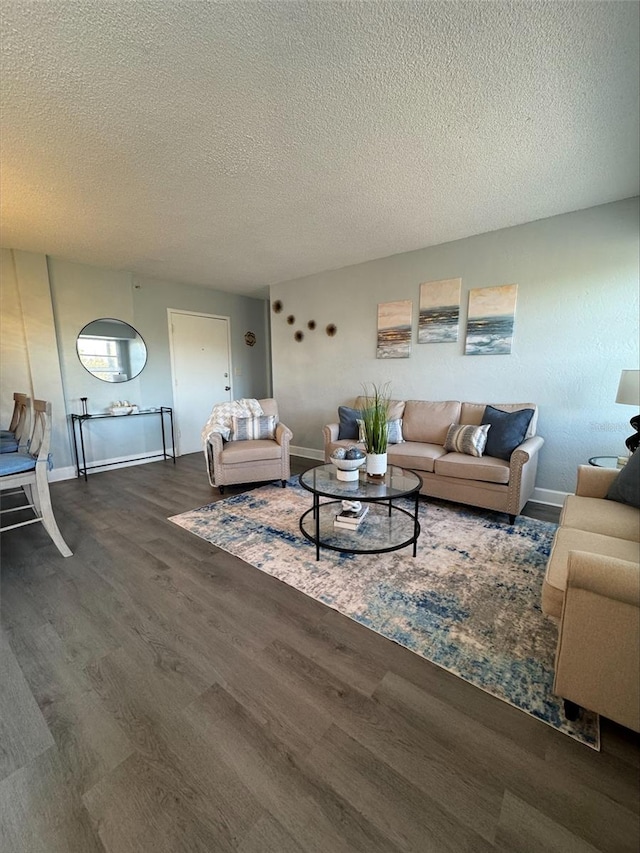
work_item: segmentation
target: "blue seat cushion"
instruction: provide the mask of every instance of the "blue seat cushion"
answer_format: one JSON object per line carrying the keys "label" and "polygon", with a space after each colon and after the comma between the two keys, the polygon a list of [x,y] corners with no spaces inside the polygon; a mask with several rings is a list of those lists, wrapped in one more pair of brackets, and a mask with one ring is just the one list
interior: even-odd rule
{"label": "blue seat cushion", "polygon": [[0,456],[0,476],[24,472],[35,469],[36,461],[35,457],[25,452],[15,452]]}
{"label": "blue seat cushion", "polygon": [[18,449],[18,443],[14,437],[0,437],[0,453],[15,453]]}
{"label": "blue seat cushion", "polygon": [[0,430],[0,438],[7,438],[5,437],[13,438],[15,437],[15,433],[9,430],[5,430],[4,429]]}

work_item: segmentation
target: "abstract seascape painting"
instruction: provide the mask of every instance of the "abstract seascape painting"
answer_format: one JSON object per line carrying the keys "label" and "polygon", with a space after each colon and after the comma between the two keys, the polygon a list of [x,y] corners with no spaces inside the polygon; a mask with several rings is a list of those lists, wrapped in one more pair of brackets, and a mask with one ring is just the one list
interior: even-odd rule
{"label": "abstract seascape painting", "polygon": [[465,354],[472,355],[510,354],[512,345],[517,291],[517,284],[504,285],[470,290]]}
{"label": "abstract seascape painting", "polygon": [[400,358],[410,357],[411,345],[412,315],[412,302],[408,300],[378,304],[377,350],[376,357],[381,359]]}
{"label": "abstract seascape painting", "polygon": [[420,288],[420,299],[418,333],[418,343],[433,343],[454,342],[458,340],[460,301],[461,279],[457,278],[421,283]]}

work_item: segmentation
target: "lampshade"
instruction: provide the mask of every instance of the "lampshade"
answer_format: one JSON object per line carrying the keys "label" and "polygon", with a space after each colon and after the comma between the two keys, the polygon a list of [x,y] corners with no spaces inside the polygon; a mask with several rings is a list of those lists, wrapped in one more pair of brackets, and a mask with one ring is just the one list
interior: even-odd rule
{"label": "lampshade", "polygon": [[619,403],[640,406],[640,370],[622,370],[616,398],[616,402]]}

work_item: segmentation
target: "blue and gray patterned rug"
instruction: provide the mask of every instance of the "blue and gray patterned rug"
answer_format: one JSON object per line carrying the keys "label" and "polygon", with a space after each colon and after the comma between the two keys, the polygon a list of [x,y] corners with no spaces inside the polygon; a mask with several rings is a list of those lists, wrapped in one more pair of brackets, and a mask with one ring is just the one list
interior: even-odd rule
{"label": "blue and gray patterned rug", "polygon": [[[472,684],[595,749],[600,749],[598,716],[586,713],[575,724],[565,720],[560,700],[552,693],[554,655],[557,638],[557,628],[540,612],[541,586],[556,525],[523,517],[510,527],[504,516],[455,504],[420,502],[421,533],[415,560],[410,548],[387,554],[348,556],[324,549],[317,563],[314,546],[299,531],[299,516],[311,506],[311,496],[293,480],[287,489],[267,485],[173,517],[169,520],[414,652]],[[360,532],[366,536],[366,518]]]}

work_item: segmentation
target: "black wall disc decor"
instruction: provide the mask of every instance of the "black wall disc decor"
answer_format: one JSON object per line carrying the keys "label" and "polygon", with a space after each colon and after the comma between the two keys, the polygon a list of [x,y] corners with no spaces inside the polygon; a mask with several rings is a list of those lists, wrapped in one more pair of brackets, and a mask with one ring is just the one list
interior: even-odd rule
{"label": "black wall disc decor", "polygon": [[293,315],[288,315],[287,318],[287,322],[289,325],[293,325],[295,321],[295,316]]}
{"label": "black wall disc decor", "polygon": [[249,331],[245,333],[244,338],[246,345],[253,347],[256,342],[256,337],[255,332]]}
{"label": "black wall disc decor", "polygon": [[294,338],[297,342],[301,342],[303,340],[304,336],[303,332],[298,330],[299,331],[295,331]]}
{"label": "black wall disc decor", "polygon": [[275,314],[280,313],[283,309],[283,304],[281,300],[276,300],[273,304],[272,309]]}
{"label": "black wall disc decor", "polygon": [[330,337],[334,337],[337,332],[337,328],[335,324],[330,324],[326,326],[326,334]]}
{"label": "black wall disc decor", "polygon": [[316,324],[315,320],[312,320],[308,321],[307,325],[310,330],[315,330],[316,328]]}

